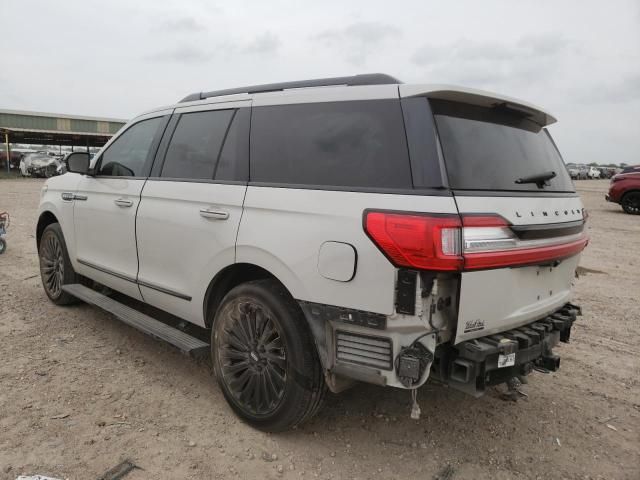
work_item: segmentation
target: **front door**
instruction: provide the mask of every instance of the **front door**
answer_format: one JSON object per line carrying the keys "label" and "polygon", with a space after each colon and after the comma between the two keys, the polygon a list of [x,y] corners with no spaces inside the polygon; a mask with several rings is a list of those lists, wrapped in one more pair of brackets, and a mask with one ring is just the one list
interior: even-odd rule
{"label": "front door", "polygon": [[135,219],[141,192],[149,171],[156,148],[170,112],[162,112],[143,117],[116,137],[98,157],[94,165],[94,175],[85,175],[79,183],[74,206],[74,218],[78,272],[115,290],[138,299],[142,299],[136,280],[138,267],[135,234]]}
{"label": "front door", "polygon": [[143,188],[137,220],[137,239],[140,265],[138,279],[141,291],[147,303],[197,324],[204,324],[203,303],[207,288],[214,276],[223,268],[235,262],[235,246],[247,185],[250,102],[242,101],[177,108],[163,138],[151,175]]}

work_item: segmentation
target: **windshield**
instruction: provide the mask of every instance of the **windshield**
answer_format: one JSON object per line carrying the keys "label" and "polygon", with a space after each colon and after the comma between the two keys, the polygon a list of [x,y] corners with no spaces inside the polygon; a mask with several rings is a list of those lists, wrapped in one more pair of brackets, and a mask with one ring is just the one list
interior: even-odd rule
{"label": "windshield", "polygon": [[[520,113],[498,108],[486,108],[453,102],[433,100],[431,102],[445,162],[450,187],[455,190],[523,191],[540,192],[574,192],[574,188],[560,155],[547,131]],[[555,177],[548,179],[542,188],[535,182],[515,182],[550,172],[555,172]]]}

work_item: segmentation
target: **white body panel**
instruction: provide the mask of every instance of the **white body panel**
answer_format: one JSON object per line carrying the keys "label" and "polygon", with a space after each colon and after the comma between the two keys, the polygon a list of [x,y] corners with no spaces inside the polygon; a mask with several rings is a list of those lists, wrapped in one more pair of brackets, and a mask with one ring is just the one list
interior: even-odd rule
{"label": "white body panel", "polygon": [[41,198],[39,207],[38,216],[45,212],[50,212],[56,217],[64,233],[66,246],[75,269],[77,267],[75,251],[75,237],[73,211],[74,205],[73,201],[65,201],[61,198],[63,193],[71,193],[76,192],[77,186],[82,177],[78,174],[68,173],[63,175],[50,178],[46,182],[41,191]]}
{"label": "white body panel", "polygon": [[[455,343],[518,327],[544,317],[570,300],[572,282],[579,259],[577,255],[562,261],[558,266],[536,266],[513,268],[503,268],[462,273],[461,281],[457,331]],[[513,225],[538,225],[579,221],[583,219],[583,206],[579,197],[536,197],[535,191],[531,196],[521,197],[456,196],[456,203],[461,214],[476,214],[491,213],[500,215]]]}
{"label": "white body panel", "polygon": [[[145,301],[193,323],[204,325],[203,304],[207,287],[215,274],[235,261],[235,243],[242,212],[242,205],[246,189],[245,185],[168,181],[149,179],[144,188],[137,221],[137,232],[140,268],[138,278]],[[228,218],[203,217],[200,209],[210,209],[228,214]],[[170,290],[173,294],[164,293],[158,289]],[[191,299],[179,298],[176,293]]]}
{"label": "white body panel", "polygon": [[[396,269],[365,234],[362,223],[364,209],[385,209],[418,212],[457,213],[453,197],[443,196],[397,195],[388,194],[248,186],[245,202],[245,209],[238,236],[237,249],[237,262],[253,263],[270,271],[285,285],[296,299],[351,308],[390,315],[394,313]],[[328,241],[343,242],[352,245],[357,253],[356,271],[352,280],[347,282],[325,278],[318,270],[318,254],[323,243]]]}
{"label": "white body panel", "polygon": [[[135,232],[136,213],[140,199],[140,194],[145,180],[122,177],[116,178],[82,176],[77,188],[77,195],[86,197],[86,200],[74,200],[74,220],[76,236],[76,248],[77,272],[95,280],[113,289],[137,299],[143,300],[136,282],[138,261]],[[119,206],[117,202],[126,206]]]}
{"label": "white body panel", "polygon": [[546,316],[559,308],[570,300],[572,283],[580,256],[576,255],[561,262],[557,267],[547,266],[535,266],[515,268],[505,268],[473,272],[464,272],[461,279],[459,312],[455,343],[485,336],[521,326]]}

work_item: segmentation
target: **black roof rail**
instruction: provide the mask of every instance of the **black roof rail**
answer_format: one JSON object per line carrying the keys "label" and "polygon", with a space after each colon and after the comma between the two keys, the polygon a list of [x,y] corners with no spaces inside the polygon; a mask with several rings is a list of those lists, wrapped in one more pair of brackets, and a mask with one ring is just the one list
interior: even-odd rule
{"label": "black roof rail", "polygon": [[316,87],[341,85],[352,86],[399,84],[403,82],[389,75],[380,73],[374,73],[372,74],[362,74],[351,76],[295,81],[251,86],[227,89],[215,91],[193,93],[182,99],[179,103],[201,100],[212,97],[245,93],[249,94],[254,93],[261,93],[273,91],[282,91],[288,89]]}

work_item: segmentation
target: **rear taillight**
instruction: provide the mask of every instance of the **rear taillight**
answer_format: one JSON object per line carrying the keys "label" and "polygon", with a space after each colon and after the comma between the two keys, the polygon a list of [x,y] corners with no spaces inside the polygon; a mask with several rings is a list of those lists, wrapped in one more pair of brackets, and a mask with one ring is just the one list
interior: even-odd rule
{"label": "rear taillight", "polygon": [[459,215],[421,215],[401,214],[386,212],[370,211],[365,213],[364,225],[366,233],[395,266],[426,270],[449,271],[456,271],[462,269],[462,262],[460,238],[461,226]]}
{"label": "rear taillight", "polygon": [[395,266],[438,271],[456,271],[485,269],[538,264],[572,256],[583,250],[588,241],[586,234],[582,233],[560,237],[531,240],[520,240],[514,233],[505,219],[497,215],[463,215],[461,220],[459,215],[408,214],[380,211],[366,211],[364,221],[365,231],[379,248]]}

